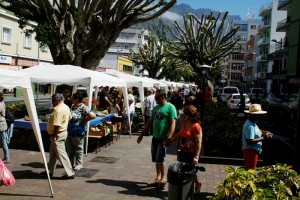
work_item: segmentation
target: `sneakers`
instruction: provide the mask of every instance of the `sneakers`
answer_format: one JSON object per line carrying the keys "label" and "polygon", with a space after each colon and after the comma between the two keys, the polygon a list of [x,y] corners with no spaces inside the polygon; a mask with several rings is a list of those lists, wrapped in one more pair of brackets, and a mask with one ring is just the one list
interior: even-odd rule
{"label": "sneakers", "polygon": [[2,159],[3,163],[10,163],[11,162],[10,159],[3,159],[3,161]]}
{"label": "sneakers", "polygon": [[[47,175],[46,171],[44,171],[40,173],[40,176],[47,177]],[[53,176],[53,174],[51,173],[49,173],[50,178],[54,177]]]}
{"label": "sneakers", "polygon": [[70,176],[64,175],[60,178],[64,180],[74,179],[75,177],[75,175]]}
{"label": "sneakers", "polygon": [[79,171],[82,167],[82,165],[78,165],[74,167],[74,171]]}

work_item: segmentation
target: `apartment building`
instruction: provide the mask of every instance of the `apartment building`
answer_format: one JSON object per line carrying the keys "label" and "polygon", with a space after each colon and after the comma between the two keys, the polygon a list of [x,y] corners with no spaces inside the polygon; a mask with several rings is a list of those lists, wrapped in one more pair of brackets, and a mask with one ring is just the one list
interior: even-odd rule
{"label": "apartment building", "polygon": [[107,68],[114,69],[119,71],[123,71],[130,74],[137,74],[140,68],[140,66],[135,66],[133,62],[128,59],[128,55],[130,54],[130,49],[138,53],[138,49],[140,45],[144,44],[147,39],[148,31],[143,29],[132,27],[131,28],[123,30],[115,42],[109,49],[105,56],[101,61],[99,66],[96,70],[104,70]]}
{"label": "apartment building", "polygon": [[[286,45],[284,41],[285,36],[285,32],[276,32],[277,23],[285,19],[287,15],[286,11],[277,10],[278,5],[278,1],[273,1],[262,6],[259,11],[259,15],[263,21],[259,27],[259,34],[257,35],[258,39],[255,45],[257,46],[258,50],[255,57],[256,57],[257,66],[256,73],[257,71],[256,81],[259,86],[265,88],[268,93],[273,93],[280,94],[284,90],[281,80],[285,79],[286,75],[286,69],[284,60],[287,56],[283,50]],[[278,56],[275,57],[276,59],[270,57],[269,55],[276,51],[279,48],[281,48],[281,52],[280,56],[280,60]],[[279,61],[282,67],[278,67]]]}
{"label": "apartment building", "polygon": [[279,0],[278,3],[277,10],[287,12],[287,16],[281,20],[276,23],[275,27],[277,32],[280,33],[285,34],[285,37],[281,37],[280,39],[275,41],[276,45],[275,51],[273,53],[269,54],[269,58],[274,61],[274,71],[275,69],[279,70],[278,77],[273,78],[278,78],[279,88],[281,92],[290,94],[294,93],[299,92],[300,76],[300,70],[299,66],[300,62],[300,25],[300,13],[298,9],[300,6],[300,1],[296,0]]}
{"label": "apartment building", "polygon": [[[35,34],[27,35],[19,28],[18,19],[14,14],[8,11],[0,9],[0,40],[1,38],[0,47],[0,67],[13,70],[18,70],[24,68],[33,66],[39,64],[45,64],[54,63],[50,52],[48,48],[46,47],[39,48],[39,43],[35,39]],[[30,25],[34,26],[36,24],[32,23]]]}
{"label": "apartment building", "polygon": [[261,22],[261,20],[259,19],[255,19],[254,16],[249,16],[244,20],[236,20],[236,18],[233,22],[235,27],[236,26],[240,26],[240,28],[234,38],[235,40],[238,36],[240,39],[239,43],[238,41],[239,49],[235,50],[229,57],[228,63],[227,66],[227,74],[226,76],[228,85],[236,86],[240,88],[245,88],[245,81],[247,81],[248,77],[244,78],[244,73],[243,73],[246,65],[245,56],[247,49],[247,41],[248,41],[257,34],[258,30],[258,27]]}

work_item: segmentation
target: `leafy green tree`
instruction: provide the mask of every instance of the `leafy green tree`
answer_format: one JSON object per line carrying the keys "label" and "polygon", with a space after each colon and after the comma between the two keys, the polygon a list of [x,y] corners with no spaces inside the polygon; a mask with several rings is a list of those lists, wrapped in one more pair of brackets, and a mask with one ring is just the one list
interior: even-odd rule
{"label": "leafy green tree", "polygon": [[[36,31],[36,40],[49,47],[51,53],[55,64],[71,64],[90,69],[95,69],[107,51],[117,38],[121,31],[134,25],[140,23],[155,19],[166,11],[176,3],[176,0],[149,0],[145,1],[139,0],[49,0],[0,0],[0,7],[13,12],[19,19],[20,28],[24,29],[29,34]],[[32,29],[26,26],[29,20],[37,22],[37,26]]]}
{"label": "leafy green tree", "polygon": [[170,80],[179,81],[183,77],[188,77],[192,75],[192,70],[190,66],[185,62],[179,59],[171,57],[168,50],[169,45],[171,41],[167,37],[169,31],[169,27],[160,20],[156,23],[153,23],[149,28],[150,31],[148,36],[147,43],[146,43],[139,47],[139,51],[135,52],[131,49],[130,52],[129,59],[133,61],[135,64],[144,66],[141,72],[148,70],[149,77],[159,79],[165,78]]}
{"label": "leafy green tree", "polygon": [[220,68],[220,64],[219,60],[222,59],[228,55],[234,50],[239,39],[233,39],[233,37],[239,29],[239,26],[231,27],[229,31],[225,29],[227,25],[227,18],[228,12],[225,12],[222,16],[220,12],[217,17],[214,17],[212,12],[208,15],[202,15],[201,19],[198,19],[194,14],[188,14],[183,17],[184,21],[184,28],[175,20],[174,26],[174,30],[170,30],[175,38],[176,38],[176,42],[171,43],[169,50],[169,53],[175,58],[180,59],[190,64],[193,70],[196,75],[194,78],[196,83],[200,86],[202,75],[202,69],[201,65],[207,65],[211,66],[215,68]]}

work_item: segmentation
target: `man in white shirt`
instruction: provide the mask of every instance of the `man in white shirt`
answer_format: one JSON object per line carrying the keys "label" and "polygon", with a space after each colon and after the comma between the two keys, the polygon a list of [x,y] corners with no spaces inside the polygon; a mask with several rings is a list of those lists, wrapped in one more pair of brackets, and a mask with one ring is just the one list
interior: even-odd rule
{"label": "man in white shirt", "polygon": [[[156,89],[154,88],[150,88],[149,90],[148,88],[147,95],[149,95],[145,98],[144,103],[144,112],[143,116],[144,114],[145,124],[148,121],[151,116],[152,110],[155,105],[156,105],[155,96]],[[149,130],[145,133],[146,136],[153,135],[153,127],[151,126]]]}
{"label": "man in white shirt", "polygon": [[127,120],[126,124],[125,133],[128,133],[130,129],[129,128],[132,124],[133,119],[135,111],[135,101],[134,96],[130,93],[128,94],[129,108],[130,119],[130,123],[129,125],[129,120]]}

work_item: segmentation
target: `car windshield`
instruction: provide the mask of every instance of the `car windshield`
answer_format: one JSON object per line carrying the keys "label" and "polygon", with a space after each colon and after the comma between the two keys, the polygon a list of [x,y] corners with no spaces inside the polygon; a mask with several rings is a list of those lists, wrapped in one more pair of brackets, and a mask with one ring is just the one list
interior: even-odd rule
{"label": "car windshield", "polygon": [[235,88],[225,88],[224,91],[224,93],[230,94],[234,93],[238,93],[238,90]]}

